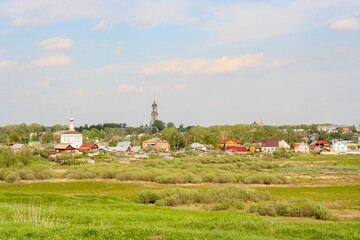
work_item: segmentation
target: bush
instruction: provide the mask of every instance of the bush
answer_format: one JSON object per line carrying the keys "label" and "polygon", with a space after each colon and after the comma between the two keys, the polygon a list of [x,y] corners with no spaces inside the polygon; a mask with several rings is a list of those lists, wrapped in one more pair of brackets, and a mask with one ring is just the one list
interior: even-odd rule
{"label": "bush", "polygon": [[159,201],[159,197],[155,192],[147,190],[148,191],[142,191],[144,192],[140,193],[139,198],[139,203],[146,204],[154,204],[158,199]]}
{"label": "bush", "polygon": [[12,172],[11,172],[5,176],[4,180],[9,183],[11,183],[15,182],[15,181],[20,179],[20,176],[18,172],[14,171]]}
{"label": "bush", "polygon": [[250,212],[257,213],[260,215],[276,216],[299,217],[314,217],[315,219],[328,220],[333,218],[332,214],[326,207],[321,204],[316,203],[306,199],[299,199],[294,198],[284,201],[260,203],[254,205],[250,208]]}

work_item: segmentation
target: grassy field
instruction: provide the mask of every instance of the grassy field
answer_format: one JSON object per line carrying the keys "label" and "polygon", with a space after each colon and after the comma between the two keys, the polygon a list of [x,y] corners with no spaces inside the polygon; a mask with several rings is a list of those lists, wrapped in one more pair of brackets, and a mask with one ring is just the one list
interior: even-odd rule
{"label": "grassy field", "polygon": [[[44,163],[45,169],[60,173],[55,177],[45,180],[18,181],[14,183],[0,183],[0,239],[360,239],[360,187],[359,180],[360,156],[332,156],[326,157],[309,155],[302,158],[268,160],[268,166],[265,161],[250,163],[251,159],[239,160],[228,158],[224,160],[213,158],[209,159],[197,157],[195,163],[191,164],[190,159],[160,160],[154,159],[147,162],[115,163],[98,163],[94,165],[62,166]],[[273,202],[282,201],[293,198],[310,200],[324,205],[337,217],[332,220],[317,220],[307,217],[278,217],[260,216],[248,212],[247,206],[241,209],[229,209],[222,211],[205,210],[197,205],[187,204],[174,207],[163,207],[139,204],[139,196],[145,191],[161,192],[170,189],[182,189],[193,191],[221,190],[233,186],[269,193]],[[203,176],[207,172],[219,174],[244,174],[251,177],[261,174],[278,175],[278,174],[297,179],[297,183],[277,184],[272,185],[235,182],[206,182],[168,184],[151,181],[126,181],[116,178],[84,180],[58,177],[65,176],[67,172],[88,171],[89,169],[100,174],[110,169],[119,173],[140,172],[144,173],[158,171],[165,174],[168,170],[172,174],[182,174],[187,171],[196,176]]]}

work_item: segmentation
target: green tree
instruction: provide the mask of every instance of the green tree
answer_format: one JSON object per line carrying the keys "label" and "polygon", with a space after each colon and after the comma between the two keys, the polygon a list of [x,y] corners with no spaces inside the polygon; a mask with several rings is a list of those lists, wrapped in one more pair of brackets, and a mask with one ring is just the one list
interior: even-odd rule
{"label": "green tree", "polygon": [[20,142],[20,138],[17,132],[14,132],[10,134],[9,139],[10,142]]}
{"label": "green tree", "polygon": [[163,121],[159,120],[155,120],[153,124],[152,123],[152,127],[158,129],[160,131],[164,130],[165,128],[165,123]]}
{"label": "green tree", "polygon": [[32,151],[30,149],[24,148],[22,149],[15,154],[16,158],[22,162],[26,167],[27,165],[31,160],[32,156]]}
{"label": "green tree", "polygon": [[166,128],[161,134],[161,138],[169,142],[171,147],[172,148],[174,149],[184,147],[184,140],[183,136],[179,133],[179,131],[173,127],[171,128]]}
{"label": "green tree", "polygon": [[53,140],[53,134],[50,130],[49,132],[44,135],[43,134],[42,141],[44,143],[51,143]]}
{"label": "green tree", "polygon": [[4,166],[9,167],[15,164],[16,162],[16,157],[13,150],[10,148],[6,148],[1,152],[2,158],[0,158],[1,162],[1,165]]}

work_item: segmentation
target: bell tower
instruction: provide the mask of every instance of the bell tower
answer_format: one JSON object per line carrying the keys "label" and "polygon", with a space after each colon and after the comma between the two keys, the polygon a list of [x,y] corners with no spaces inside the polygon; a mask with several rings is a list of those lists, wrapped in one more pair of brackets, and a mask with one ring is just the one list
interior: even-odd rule
{"label": "bell tower", "polygon": [[155,96],[154,98],[154,102],[153,100],[152,108],[151,117],[150,126],[152,126],[155,121],[158,120],[158,107],[156,103]]}

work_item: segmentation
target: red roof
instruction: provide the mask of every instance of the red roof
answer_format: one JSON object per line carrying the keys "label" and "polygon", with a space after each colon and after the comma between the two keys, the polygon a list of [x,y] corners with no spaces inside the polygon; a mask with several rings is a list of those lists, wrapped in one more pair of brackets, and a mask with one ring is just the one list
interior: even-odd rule
{"label": "red roof", "polygon": [[279,145],[279,140],[275,140],[271,139],[272,140],[265,139],[267,140],[262,140],[262,147],[278,147]]}
{"label": "red roof", "polygon": [[321,146],[319,145],[313,145],[315,146],[311,146],[310,149],[321,148]]}
{"label": "red roof", "polygon": [[247,152],[248,151],[246,147],[239,147],[233,146],[229,146],[228,149],[230,149],[240,152]]}
{"label": "red roof", "polygon": [[88,143],[90,144],[82,144],[78,149],[79,151],[83,151],[91,149],[97,148],[99,147],[95,144],[94,144]]}
{"label": "red roof", "polygon": [[292,145],[294,149],[295,148],[299,145],[299,144],[296,143]]}
{"label": "red roof", "polygon": [[320,140],[316,142],[316,145],[324,144],[328,142],[325,140]]}
{"label": "red roof", "polygon": [[241,140],[236,140],[233,139],[229,140],[222,140],[221,143],[223,144],[224,143],[228,143],[226,142],[232,141],[239,144],[241,143]]}

